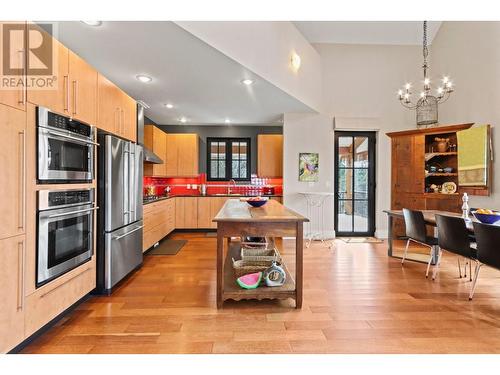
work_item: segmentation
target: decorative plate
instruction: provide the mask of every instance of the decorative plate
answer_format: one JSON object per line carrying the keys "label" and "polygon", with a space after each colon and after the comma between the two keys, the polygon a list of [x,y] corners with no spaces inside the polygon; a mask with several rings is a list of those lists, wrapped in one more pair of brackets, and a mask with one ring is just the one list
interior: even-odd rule
{"label": "decorative plate", "polygon": [[457,185],[453,182],[444,182],[442,186],[442,193],[447,194],[452,194],[456,192],[457,190]]}

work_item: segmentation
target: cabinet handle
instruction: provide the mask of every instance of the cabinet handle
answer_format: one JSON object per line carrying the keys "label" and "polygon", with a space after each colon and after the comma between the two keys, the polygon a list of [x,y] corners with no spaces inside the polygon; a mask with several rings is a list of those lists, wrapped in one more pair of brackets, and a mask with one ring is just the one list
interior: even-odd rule
{"label": "cabinet handle", "polygon": [[19,135],[20,153],[20,164],[19,168],[20,172],[19,181],[21,188],[21,198],[19,203],[20,207],[19,206],[18,229],[25,230],[25,202],[26,198],[25,177],[26,170],[25,157],[25,131],[21,131],[17,134]]}
{"label": "cabinet handle", "polygon": [[22,310],[24,306],[24,250],[24,240],[18,242],[18,287],[17,306],[17,310]]}
{"label": "cabinet handle", "polygon": [[77,80],[73,80],[75,81],[72,81],[73,89],[73,109],[72,114],[75,115],[77,114],[77,94],[78,90],[77,85],[78,81]]}
{"label": "cabinet handle", "polygon": [[26,102],[26,89],[25,85],[26,81],[26,64],[25,59],[24,50],[19,50],[18,52],[20,56],[20,58],[22,69],[23,78],[22,80],[23,84],[21,85],[20,94],[20,99],[18,100],[18,104],[20,104],[24,106]]}
{"label": "cabinet handle", "polygon": [[121,131],[122,136],[124,132],[124,113],[123,109],[120,109]]}
{"label": "cabinet handle", "polygon": [[52,289],[41,295],[40,298],[44,298],[48,295],[52,293],[56,290],[65,285],[71,281],[81,276],[94,268],[92,268],[88,267],[90,268],[88,268],[84,270],[80,273],[74,275],[64,282],[60,284]]}
{"label": "cabinet handle", "polygon": [[68,75],[64,75],[63,78],[64,81],[63,86],[64,104],[64,111],[69,111],[69,79]]}

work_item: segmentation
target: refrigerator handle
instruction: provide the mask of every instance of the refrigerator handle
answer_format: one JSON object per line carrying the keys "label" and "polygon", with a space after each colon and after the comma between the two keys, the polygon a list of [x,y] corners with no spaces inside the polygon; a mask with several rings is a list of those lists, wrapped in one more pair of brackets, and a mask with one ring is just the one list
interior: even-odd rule
{"label": "refrigerator handle", "polygon": [[136,221],[135,195],[137,190],[136,177],[136,171],[135,158],[136,154],[135,149],[135,144],[129,143],[130,152],[129,155],[129,171],[130,175],[129,182],[129,186],[132,185],[132,187],[129,191],[129,204],[130,222]]}
{"label": "refrigerator handle", "polygon": [[124,224],[126,225],[131,222],[130,217],[129,201],[130,181],[129,173],[130,167],[129,168],[130,160],[129,162],[130,153],[128,150],[128,145],[126,142],[123,153],[124,176],[123,174],[123,195],[124,203],[123,201],[124,213]]}

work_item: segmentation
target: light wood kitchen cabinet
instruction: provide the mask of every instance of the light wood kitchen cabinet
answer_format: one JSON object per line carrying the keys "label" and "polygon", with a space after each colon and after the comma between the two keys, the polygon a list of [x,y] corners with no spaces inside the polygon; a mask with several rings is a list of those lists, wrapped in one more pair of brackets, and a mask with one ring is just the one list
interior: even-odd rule
{"label": "light wood kitchen cabinet", "polygon": [[41,90],[35,87],[27,89],[27,100],[31,103],[46,107],[53,111],[70,116],[80,121],[87,123],[91,125],[95,125],[97,120],[97,71],[80,57],[53,38],[53,45],[57,57],[54,63],[56,83],[57,87],[55,89]]}
{"label": "light wood kitchen cabinet", "polygon": [[135,100],[122,91],[121,101],[122,119],[122,129],[121,136],[136,143],[137,140],[137,104]]}
{"label": "light wood kitchen cabinet", "polygon": [[137,141],[137,109],[135,100],[130,97],[105,77],[101,74],[98,74],[97,87],[97,98],[98,102],[97,121],[97,127],[101,129],[116,135],[133,141]]}
{"label": "light wood kitchen cabinet", "polygon": [[121,94],[119,88],[101,74],[98,74],[98,104],[97,127],[112,134],[118,134],[120,127],[120,104]]}
{"label": "light wood kitchen cabinet", "polygon": [[169,199],[163,200],[145,205],[143,209],[143,218],[144,222],[143,237],[143,252],[147,250],[156,243],[166,236],[175,229],[175,198],[171,198]]}
{"label": "light wood kitchen cabinet", "polygon": [[93,260],[75,269],[68,279],[54,287],[49,284],[44,287],[37,289],[34,293],[27,296],[25,300],[26,309],[25,324],[25,336],[28,337],[74,304],[93,290],[96,286],[96,273],[95,258]]}
{"label": "light wood kitchen cabinet", "polygon": [[0,131],[2,135],[0,138],[0,181],[3,181],[0,185],[0,239],[14,236],[25,233],[26,182],[26,112],[4,105],[0,104]]}
{"label": "light wood kitchen cabinet", "polygon": [[198,227],[198,197],[175,197],[175,227],[181,229],[189,229]]}
{"label": "light wood kitchen cabinet", "polygon": [[144,163],[144,176],[157,176],[162,177],[167,176],[167,139],[168,135],[156,126],[152,125],[144,125],[144,145],[151,150],[158,156],[163,160],[163,164]]}
{"label": "light wood kitchen cabinet", "polygon": [[0,262],[1,266],[0,275],[0,297],[1,301],[0,308],[0,353],[4,353],[10,350],[18,344],[24,339],[25,310],[24,291],[24,270],[25,248],[25,236],[23,235],[0,240]]}
{"label": "light wood kitchen cabinet", "polygon": [[[56,57],[53,68],[54,70],[53,74],[56,79],[52,88],[45,90],[34,87],[29,87],[27,90],[27,101],[34,104],[48,108],[53,111],[67,116],[71,116],[70,109],[70,92],[69,69],[69,49],[52,37],[52,47],[54,50],[54,56]],[[42,29],[38,28],[39,32],[46,33]],[[30,25],[30,27],[35,27],[37,26]]]}
{"label": "light wood kitchen cabinet", "polygon": [[198,157],[199,159],[199,138],[197,134],[167,134],[166,173],[168,177],[189,177],[198,176],[199,170]]}
{"label": "light wood kitchen cabinet", "polygon": [[[25,37],[25,32],[14,32],[7,36],[10,40],[11,45],[10,48],[11,53],[16,54],[10,58],[12,67],[20,70],[21,74],[12,76],[13,80],[18,82],[19,78],[26,78],[26,64]],[[0,103],[19,109],[25,110],[26,104],[26,90],[24,89],[24,85],[21,84],[11,89],[7,89],[3,87],[0,90]],[[3,49],[4,31],[4,25],[8,26],[11,22],[0,22],[0,44]],[[17,25],[22,24],[22,22],[11,23]],[[5,79],[12,78],[4,74]],[[26,31],[26,23],[24,26]]]}
{"label": "light wood kitchen cabinet", "polygon": [[95,125],[97,118],[97,71],[81,58],[73,52],[69,50],[69,66],[70,94],[71,100],[70,104],[71,110],[71,116],[88,124]]}
{"label": "light wood kitchen cabinet", "polygon": [[257,158],[257,173],[259,177],[283,177],[283,136],[280,134],[259,134],[257,138],[257,147],[258,151]]}
{"label": "light wood kitchen cabinet", "polygon": [[212,221],[227,200],[231,198],[228,197],[198,197],[198,229],[204,229],[217,228],[217,223]]}

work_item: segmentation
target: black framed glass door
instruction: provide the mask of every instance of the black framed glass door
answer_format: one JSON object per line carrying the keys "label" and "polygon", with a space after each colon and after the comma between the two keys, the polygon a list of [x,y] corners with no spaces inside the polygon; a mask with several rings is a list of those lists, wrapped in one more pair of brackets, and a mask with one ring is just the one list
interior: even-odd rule
{"label": "black framed glass door", "polygon": [[335,198],[334,202],[335,216],[335,230],[337,236],[374,236],[375,228],[375,148],[376,132],[335,131]]}

